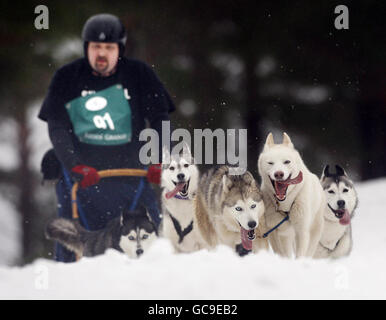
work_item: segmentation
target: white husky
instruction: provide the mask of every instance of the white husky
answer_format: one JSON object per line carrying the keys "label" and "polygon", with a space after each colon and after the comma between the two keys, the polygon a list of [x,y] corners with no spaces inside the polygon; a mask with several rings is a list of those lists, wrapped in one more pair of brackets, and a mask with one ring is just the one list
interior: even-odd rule
{"label": "white husky", "polygon": [[204,246],[200,236],[193,223],[193,198],[195,197],[199,179],[199,172],[194,162],[189,148],[186,144],[183,149],[183,155],[171,155],[167,148],[163,149],[162,171],[161,178],[161,186],[163,189],[161,199],[163,215],[163,225],[162,234],[171,241],[174,247],[177,252],[191,252],[203,248]]}
{"label": "white husky", "polygon": [[258,166],[259,173],[262,179],[261,192],[262,190],[265,206],[265,217],[267,226],[270,230],[275,227],[286,218],[288,219],[269,235],[270,244],[275,252],[287,257],[292,257],[293,253],[298,257],[307,256],[312,257],[315,252],[323,231],[323,216],[326,206],[326,199],[318,178],[308,170],[287,134],[283,133],[283,144],[275,144],[272,133],[267,137],[263,152],[259,155]]}
{"label": "white husky", "polygon": [[327,199],[328,209],[327,207],[324,216],[325,222],[322,236],[316,252],[314,258],[337,258],[348,255],[351,251],[352,247],[352,236],[351,221],[358,203],[358,198],[353,183],[348,177],[344,169],[336,164],[336,173],[333,174],[329,172],[329,166],[327,165],[324,170],[320,181],[325,192]]}

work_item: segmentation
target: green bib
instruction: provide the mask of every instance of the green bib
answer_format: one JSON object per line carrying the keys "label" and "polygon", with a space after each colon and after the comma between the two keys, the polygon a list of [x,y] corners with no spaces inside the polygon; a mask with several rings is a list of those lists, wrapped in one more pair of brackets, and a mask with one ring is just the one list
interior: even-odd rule
{"label": "green bib", "polygon": [[108,88],[86,96],[77,98],[67,103],[66,108],[74,128],[74,132],[82,143],[98,145],[118,145],[127,143],[131,141],[132,132],[131,117],[131,109],[128,100],[126,99],[122,85],[118,84]]}

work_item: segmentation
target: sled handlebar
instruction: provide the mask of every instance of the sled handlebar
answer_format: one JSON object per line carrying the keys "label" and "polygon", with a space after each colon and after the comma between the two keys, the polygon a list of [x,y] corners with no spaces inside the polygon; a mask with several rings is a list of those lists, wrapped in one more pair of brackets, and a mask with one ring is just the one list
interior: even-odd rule
{"label": "sled handlebar", "polygon": [[[106,170],[98,171],[98,175],[102,178],[111,177],[125,176],[146,177],[148,172],[147,170],[141,169],[108,169],[110,170]],[[79,183],[77,181],[73,186],[71,192],[72,214],[73,219],[78,219],[79,217],[77,205],[77,192],[79,187]]]}

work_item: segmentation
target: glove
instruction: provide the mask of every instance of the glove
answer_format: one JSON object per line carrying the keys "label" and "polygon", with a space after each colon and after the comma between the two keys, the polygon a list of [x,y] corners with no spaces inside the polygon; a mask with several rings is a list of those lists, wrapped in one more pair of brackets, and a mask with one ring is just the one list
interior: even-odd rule
{"label": "glove", "polygon": [[85,188],[98,183],[100,179],[100,177],[96,169],[95,168],[84,165],[77,165],[71,169],[71,175],[74,180],[78,182],[81,188]]}
{"label": "glove", "polygon": [[158,184],[158,186],[161,182],[161,164],[155,164],[157,165],[152,165],[148,168],[147,177],[148,181],[151,183]]}

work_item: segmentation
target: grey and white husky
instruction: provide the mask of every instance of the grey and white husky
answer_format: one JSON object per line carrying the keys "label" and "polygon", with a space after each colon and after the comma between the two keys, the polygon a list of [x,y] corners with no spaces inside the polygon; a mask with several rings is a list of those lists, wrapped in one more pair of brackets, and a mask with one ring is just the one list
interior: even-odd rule
{"label": "grey and white husky", "polygon": [[352,181],[349,178],[344,169],[336,164],[336,173],[330,173],[328,164],[324,169],[320,180],[323,188],[326,195],[328,207],[325,211],[324,216],[325,223],[321,239],[314,257],[317,258],[336,258],[349,255],[352,248],[352,235],[351,220],[354,216],[354,212],[358,204],[358,197]]}
{"label": "grey and white husky", "polygon": [[136,210],[132,211],[126,209],[122,212],[121,216],[111,220],[104,229],[96,231],[89,231],[83,228],[77,220],[72,220],[61,218],[54,219],[46,226],[46,238],[57,241],[68,249],[76,254],[77,258],[84,256],[90,257],[102,254],[108,249],[112,248],[125,253],[131,258],[136,258],[142,255],[149,247],[158,234],[157,229],[145,207],[141,206]]}
{"label": "grey and white husky", "polygon": [[177,252],[190,252],[198,250],[204,247],[204,243],[196,229],[193,220],[193,200],[196,194],[199,177],[199,172],[190,151],[189,147],[185,144],[183,148],[182,156],[178,154],[171,154],[167,148],[163,148],[161,183],[163,190],[161,197],[163,216],[163,224],[162,233],[164,237],[169,239]]}
{"label": "grey and white husky", "polygon": [[224,244],[234,248],[241,257],[251,251],[256,251],[263,248],[268,250],[268,242],[264,239],[260,238],[265,228],[263,199],[253,175],[248,171],[240,175],[229,175],[229,166],[219,166],[211,169],[201,177],[195,201],[195,218],[199,231],[209,247],[214,247],[218,244]]}

